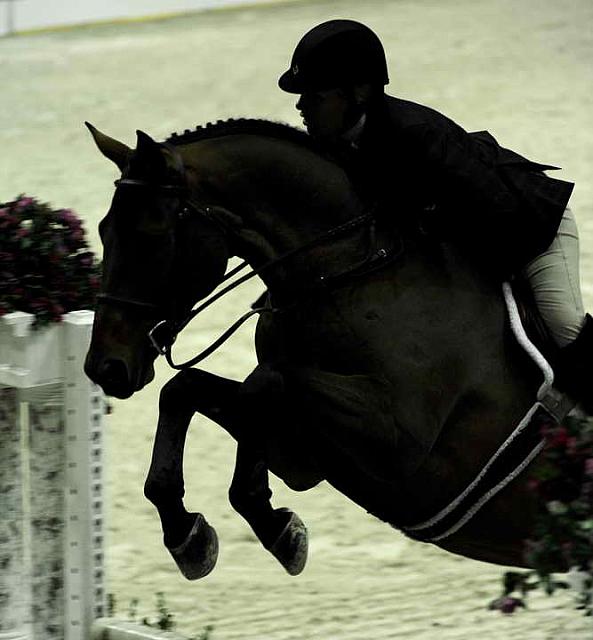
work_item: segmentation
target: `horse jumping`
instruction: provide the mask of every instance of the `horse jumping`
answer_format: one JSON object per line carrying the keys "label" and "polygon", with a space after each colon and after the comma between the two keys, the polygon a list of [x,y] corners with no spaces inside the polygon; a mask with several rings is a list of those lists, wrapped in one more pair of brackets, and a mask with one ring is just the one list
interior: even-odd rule
{"label": "horse jumping", "polygon": [[[339,165],[318,152],[306,135],[288,126],[262,121],[226,121],[158,143],[139,130],[136,150],[89,127],[99,148],[121,171],[110,210],[99,226],[104,248],[102,289],[85,372],[109,394],[125,399],[154,379],[153,364],[161,349],[152,330],[161,320],[178,329],[196,302],[205,298],[222,282],[230,256],[245,258],[270,292],[257,324],[255,346],[259,364],[245,381],[228,380],[199,369],[185,368],[163,388],[151,467],[144,490],[160,514],[165,542],[186,578],[198,578],[211,571],[216,560],[218,538],[203,516],[185,511],[182,465],[184,443],[191,416],[197,411],[221,425],[237,442],[237,461],[229,498],[263,544],[292,575],[301,572],[306,559],[306,529],[291,510],[272,508],[267,474],[269,469],[294,490],[304,491],[325,480],[376,517],[413,535],[415,523],[425,522],[462,494],[533,406],[542,375],[511,336],[499,282],[481,273],[458,249],[412,228],[382,229]],[[526,486],[527,473],[539,462],[535,455],[517,477],[509,481],[460,528],[433,542],[442,548],[477,560],[524,567],[523,540],[529,536],[536,506]]]}

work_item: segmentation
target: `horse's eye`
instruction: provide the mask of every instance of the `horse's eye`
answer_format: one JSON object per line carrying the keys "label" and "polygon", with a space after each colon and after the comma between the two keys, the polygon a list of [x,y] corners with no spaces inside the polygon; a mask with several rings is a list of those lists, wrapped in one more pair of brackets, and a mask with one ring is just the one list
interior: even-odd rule
{"label": "horse's eye", "polygon": [[137,211],[133,223],[134,230],[139,233],[150,235],[161,235],[170,233],[176,219],[162,208],[152,204],[141,212]]}

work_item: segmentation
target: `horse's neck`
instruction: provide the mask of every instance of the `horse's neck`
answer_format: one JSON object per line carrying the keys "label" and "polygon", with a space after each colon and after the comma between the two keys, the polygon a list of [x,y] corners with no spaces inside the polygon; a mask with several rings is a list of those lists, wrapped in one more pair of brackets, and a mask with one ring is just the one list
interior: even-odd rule
{"label": "horse's neck", "polygon": [[[246,259],[256,268],[290,254],[289,258],[262,274],[262,280],[272,289],[318,278],[360,259],[364,250],[364,230],[358,229],[334,241],[315,242],[330,230],[362,213],[362,206],[344,172],[336,165],[307,149],[285,140],[249,135],[237,135],[202,142],[196,155],[205,166],[195,172],[209,175],[222,202],[240,217],[240,223],[232,225],[231,232],[237,254]],[[300,252],[299,247],[308,247]]]}

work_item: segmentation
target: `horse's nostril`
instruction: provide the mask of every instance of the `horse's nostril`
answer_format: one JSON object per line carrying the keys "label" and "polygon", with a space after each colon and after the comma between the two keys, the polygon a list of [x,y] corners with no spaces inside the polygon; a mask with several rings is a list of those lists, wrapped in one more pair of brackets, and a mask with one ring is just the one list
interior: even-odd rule
{"label": "horse's nostril", "polygon": [[100,369],[99,376],[102,386],[106,389],[120,388],[128,385],[128,373],[126,365],[123,361],[116,359],[106,359],[103,363]]}

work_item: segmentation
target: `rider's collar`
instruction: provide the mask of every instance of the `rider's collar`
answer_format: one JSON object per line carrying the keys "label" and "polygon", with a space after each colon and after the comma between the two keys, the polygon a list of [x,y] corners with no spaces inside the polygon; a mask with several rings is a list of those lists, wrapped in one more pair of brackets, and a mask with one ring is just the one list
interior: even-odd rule
{"label": "rider's collar", "polygon": [[366,123],[367,117],[365,112],[362,115],[355,125],[341,136],[343,140],[347,141],[352,146],[357,149]]}

